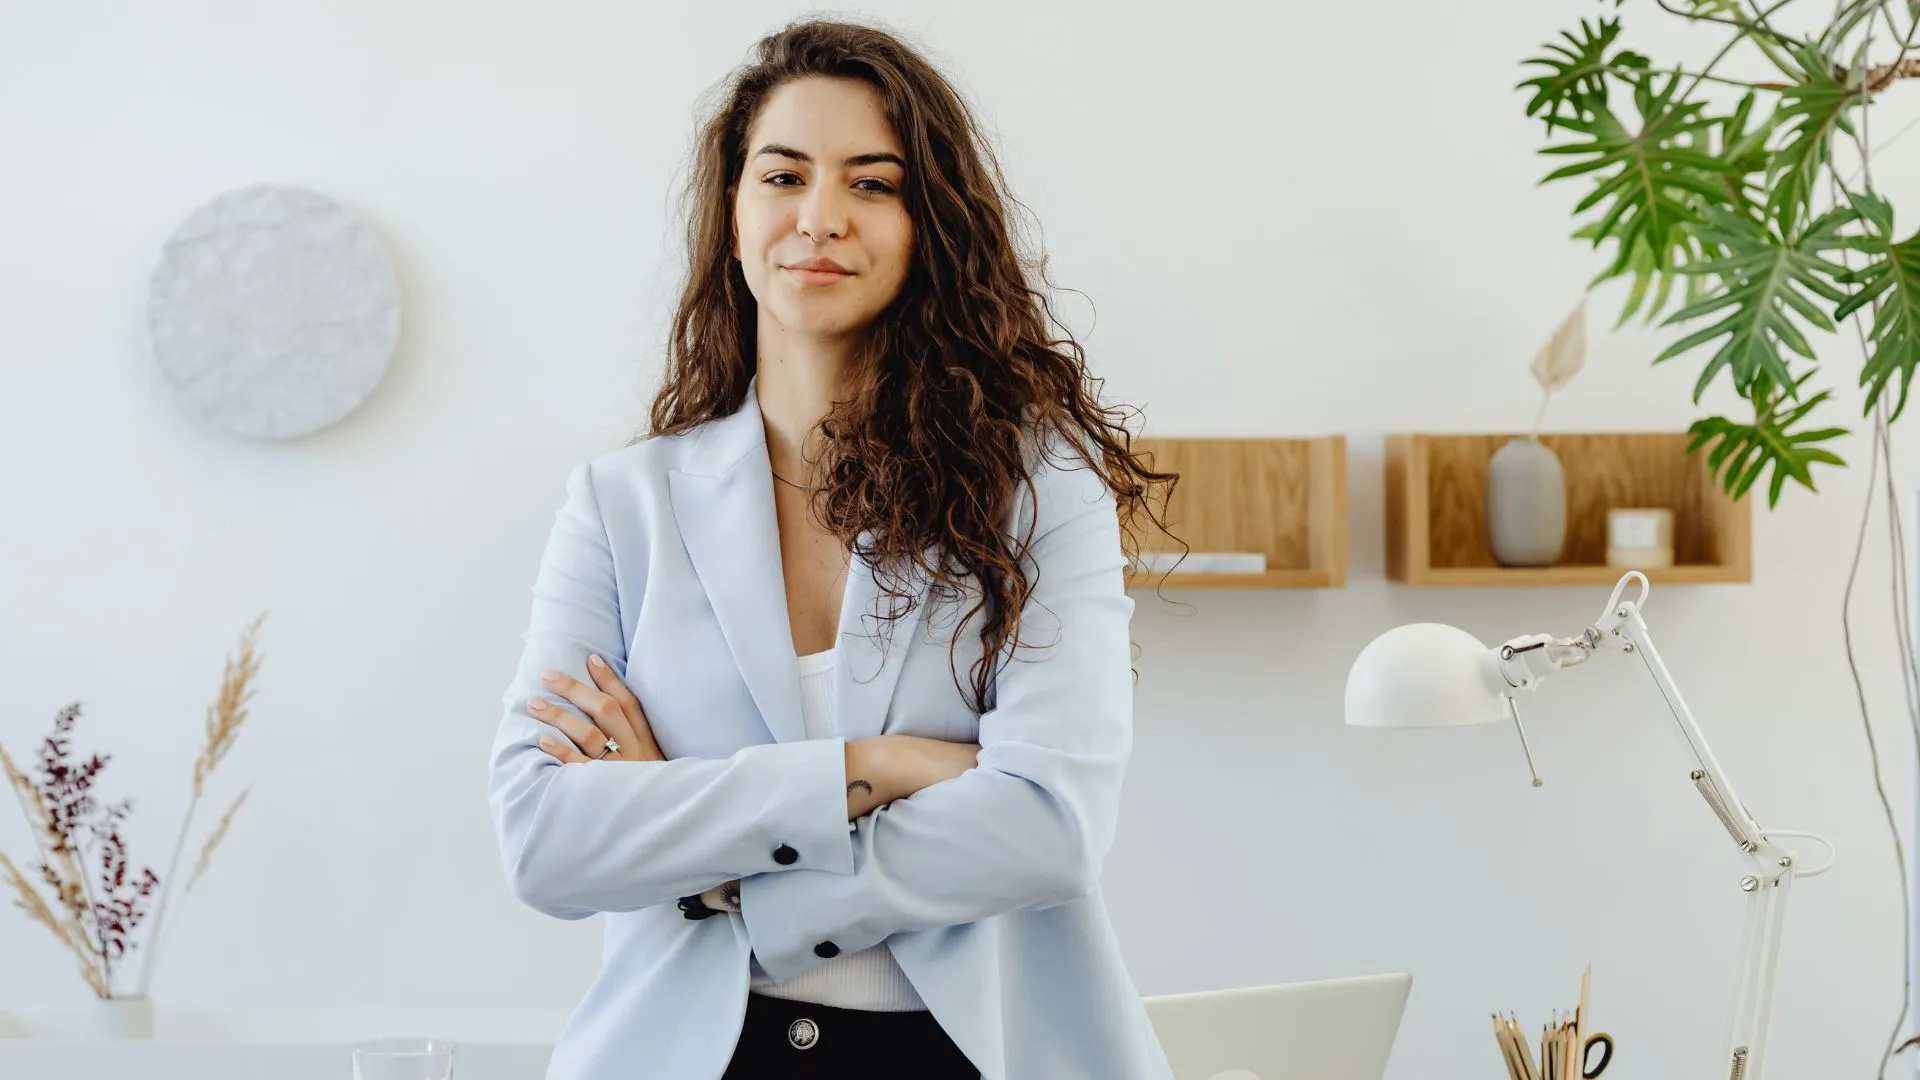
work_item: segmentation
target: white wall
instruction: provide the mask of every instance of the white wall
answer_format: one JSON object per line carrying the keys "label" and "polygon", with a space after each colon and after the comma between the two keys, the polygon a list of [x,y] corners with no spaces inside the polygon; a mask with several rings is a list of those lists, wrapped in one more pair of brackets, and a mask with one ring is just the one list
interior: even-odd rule
{"label": "white wall", "polygon": [[[794,5],[32,2],[9,0],[0,37],[0,507],[0,739],[20,755],[66,701],[84,701],[83,747],[113,752],[106,789],[140,798],[131,832],[136,858],[162,862],[223,654],[256,611],[270,611],[256,711],[217,788],[259,785],[209,878],[183,908],[154,992],[167,1004],[204,1009],[565,1010],[596,971],[597,926],[550,922],[518,906],[503,887],[484,801],[485,754],[522,631],[532,573],[569,465],[617,444],[642,423],[674,282],[669,196],[687,147],[693,101]],[[1604,589],[1412,591],[1382,581],[1380,434],[1524,426],[1536,403],[1524,366],[1598,264],[1566,236],[1572,189],[1536,189],[1538,128],[1521,117],[1517,61],[1595,5],[1517,0],[1468,5],[1192,4],[1150,18],[1091,3],[1023,2],[869,7],[935,48],[983,108],[1049,246],[1066,305],[1113,397],[1145,405],[1152,434],[1350,435],[1352,582],[1344,591],[1189,594],[1186,608],[1140,594],[1137,752],[1106,893],[1140,988],[1151,993],[1396,969],[1418,978],[1390,1077],[1470,1079],[1497,1070],[1485,1014],[1515,1008],[1530,1025],[1575,999],[1582,964],[1595,962],[1594,1012],[1635,1076],[1706,1075],[1716,1062],[1739,925],[1738,860],[1692,789],[1653,687],[1626,666],[1586,670],[1548,688],[1530,714],[1547,787],[1531,790],[1511,732],[1363,733],[1338,723],[1346,662],[1376,631],[1413,618],[1452,620],[1487,639],[1584,627]],[[1827,832],[1845,861],[1795,895],[1778,1009],[1776,1075],[1870,1075],[1899,1007],[1899,872],[1874,792],[1838,618],[1869,450],[1859,437],[1842,450],[1859,465],[1757,517],[1753,586],[1657,589],[1648,618],[1725,764],[1763,824]],[[144,347],[145,275],[170,228],[212,194],[263,179],[314,186],[360,211],[395,252],[409,308],[397,366],[371,402],[337,429],[287,445],[249,444],[208,431],[170,397]],[[1651,368],[1664,334],[1605,331],[1620,294],[1598,301],[1590,368],[1548,414],[1558,429],[1682,428],[1697,361]],[[1856,632],[1895,807],[1911,805],[1883,527],[1870,540]],[[0,1007],[82,1001],[81,984],[42,930],[0,916]],[[1908,227],[1920,217],[1919,136],[1886,157]],[[1638,42],[1666,57],[1681,38],[1629,4]],[[0,847],[21,855],[27,834],[0,812]],[[1853,354],[1835,342],[1836,387],[1846,393]],[[1908,92],[1888,114],[1919,115]]]}

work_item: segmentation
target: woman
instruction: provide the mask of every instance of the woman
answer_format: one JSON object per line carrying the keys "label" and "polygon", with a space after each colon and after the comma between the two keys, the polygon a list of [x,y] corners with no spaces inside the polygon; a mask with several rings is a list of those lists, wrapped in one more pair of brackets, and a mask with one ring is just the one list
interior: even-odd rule
{"label": "woman", "polygon": [[1156,1079],[1169,1073],[1111,932],[1097,885],[1130,750],[1131,678],[1121,525],[1172,479],[1134,460],[1123,424],[1099,404],[1076,342],[1049,338],[1045,301],[1014,247],[999,175],[960,96],[927,62],[889,34],[856,25],[810,21],[766,38],[703,130],[691,184],[690,265],[648,438],[574,469],[536,580],[530,630],[492,757],[491,799],[508,877],[521,900],[557,918],[608,913],[602,972],[558,1041],[548,1076],[558,1079],[865,1076]]}

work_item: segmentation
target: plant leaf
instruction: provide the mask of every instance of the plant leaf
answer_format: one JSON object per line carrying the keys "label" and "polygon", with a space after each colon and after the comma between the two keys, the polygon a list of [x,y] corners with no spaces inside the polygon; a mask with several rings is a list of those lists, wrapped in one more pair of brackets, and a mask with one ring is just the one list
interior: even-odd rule
{"label": "plant leaf", "polygon": [[1746,181],[1736,165],[1701,149],[1725,120],[1705,115],[1702,102],[1676,102],[1677,79],[1646,74],[1633,79],[1635,105],[1641,116],[1640,130],[1631,132],[1602,99],[1591,96],[1581,99],[1584,113],[1556,120],[1556,126],[1585,138],[1543,146],[1541,154],[1581,159],[1550,172],[1541,182],[1592,174],[1596,185],[1580,204],[1581,210],[1598,209],[1601,215],[1575,232],[1597,247],[1610,239],[1616,244],[1613,261],[1594,281],[1631,273],[1634,282],[1622,322],[1644,303],[1649,286],[1658,279],[1660,288],[1648,316],[1650,322],[1665,306],[1674,274],[1714,254],[1693,236],[1690,227],[1701,219],[1697,207],[1726,202],[1730,185],[1737,189]]}
{"label": "plant leaf", "polygon": [[1768,194],[1767,209],[1783,234],[1791,235],[1807,214],[1819,172],[1830,156],[1829,142],[1835,130],[1851,131],[1845,112],[1861,103],[1860,95],[1851,92],[1834,76],[1832,59],[1813,46],[1805,45],[1790,50],[1796,66],[1795,82],[1780,91],[1773,124],[1786,130],[1785,139],[1773,153],[1767,179]]}
{"label": "plant leaf", "polygon": [[[1667,308],[1675,283],[1685,281],[1688,300],[1696,299],[1704,295],[1701,276],[1686,274],[1686,267],[1705,261],[1706,253],[1690,230],[1673,231],[1668,250],[1657,257],[1644,236],[1637,238],[1630,249],[1624,265],[1618,260],[1595,275],[1586,285],[1589,290],[1612,278],[1626,276],[1631,278],[1629,293],[1614,323],[1615,328],[1622,326],[1646,304],[1645,320],[1650,324]],[[1597,222],[1583,226],[1572,234],[1576,239],[1592,239],[1597,233]],[[1650,287],[1654,291],[1650,303],[1646,303]]]}
{"label": "plant leaf", "polygon": [[1541,348],[1532,362],[1531,371],[1542,388],[1550,392],[1571,380],[1583,367],[1586,344],[1586,299],[1584,295],[1572,311],[1563,321],[1546,345]]}
{"label": "plant leaf", "polygon": [[1866,305],[1873,305],[1874,319],[1868,338],[1872,350],[1861,372],[1860,383],[1869,387],[1864,410],[1870,413],[1895,373],[1900,377],[1899,397],[1892,414],[1896,417],[1903,411],[1915,372],[1920,366],[1920,232],[1894,243],[1892,206],[1873,194],[1854,195],[1853,205],[1868,225],[1863,234],[1849,238],[1848,246],[1868,254],[1868,264],[1840,277],[1843,282],[1861,287],[1836,308],[1835,317],[1844,319]]}
{"label": "plant leaf", "polygon": [[[1764,374],[1756,379],[1749,399],[1755,403],[1755,421],[1748,425],[1718,416],[1703,418],[1689,428],[1688,454],[1712,444],[1708,457],[1709,472],[1729,495],[1739,500],[1770,467],[1773,473],[1768,489],[1769,507],[1776,506],[1788,479],[1816,491],[1812,465],[1844,466],[1844,460],[1817,444],[1845,435],[1847,429],[1830,427],[1794,432],[1788,429],[1831,396],[1825,390],[1801,401],[1798,391],[1814,372],[1810,371],[1783,387]],[[1779,409],[1792,400],[1799,403],[1783,415]]]}
{"label": "plant leaf", "polygon": [[1794,316],[1830,332],[1835,324],[1808,294],[1840,305],[1848,295],[1833,282],[1849,272],[1823,255],[1828,251],[1852,246],[1840,230],[1858,216],[1850,207],[1833,210],[1808,227],[1794,244],[1788,244],[1759,220],[1711,206],[1697,232],[1704,241],[1725,250],[1725,256],[1689,268],[1689,272],[1717,276],[1719,287],[1704,298],[1682,308],[1664,321],[1667,326],[1727,310],[1717,321],[1676,341],[1654,359],[1658,364],[1718,338],[1726,339],[1709,361],[1694,389],[1696,403],[1721,369],[1730,368],[1736,389],[1750,397],[1763,374],[1774,387],[1796,388],[1784,350],[1812,360],[1812,349],[1794,321]]}
{"label": "plant leaf", "polygon": [[1746,123],[1752,115],[1756,95],[1750,90],[1743,98],[1733,113],[1722,119],[1719,129],[1719,155],[1731,168],[1731,174],[1724,179],[1725,205],[1738,211],[1746,212],[1756,209],[1752,196],[1764,191],[1762,187],[1746,178],[1764,174],[1772,160],[1766,145],[1774,130],[1773,117],[1764,118],[1749,128]]}
{"label": "plant leaf", "polygon": [[1542,182],[1593,173],[1612,205],[1603,212],[1593,238],[1596,246],[1604,239],[1613,238],[1619,245],[1614,268],[1617,273],[1628,265],[1634,240],[1644,235],[1651,250],[1657,254],[1671,251],[1679,226],[1697,221],[1692,195],[1716,201],[1722,192],[1721,178],[1732,171],[1731,165],[1683,145],[1681,138],[1717,122],[1704,115],[1702,102],[1674,103],[1675,81],[1668,77],[1662,89],[1635,97],[1644,110],[1640,131],[1629,131],[1610,110],[1598,106],[1590,116],[1563,121],[1561,126],[1586,136],[1586,141],[1546,146],[1541,153],[1582,157],[1586,159],[1550,172]]}
{"label": "plant leaf", "polygon": [[1610,57],[1608,53],[1622,30],[1618,18],[1603,18],[1592,24],[1582,19],[1578,32],[1562,31],[1563,42],[1549,42],[1542,47],[1551,55],[1531,57],[1521,64],[1547,68],[1545,72],[1518,84],[1514,88],[1535,90],[1526,107],[1527,116],[1541,115],[1550,133],[1562,116],[1577,117],[1587,111],[1589,101],[1605,104],[1608,92],[1606,77],[1610,67],[1647,67],[1648,58],[1624,49]]}

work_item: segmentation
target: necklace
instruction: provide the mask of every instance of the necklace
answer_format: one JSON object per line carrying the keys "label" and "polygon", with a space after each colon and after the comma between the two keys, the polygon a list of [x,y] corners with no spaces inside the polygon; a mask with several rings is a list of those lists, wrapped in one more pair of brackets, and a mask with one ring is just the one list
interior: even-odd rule
{"label": "necklace", "polygon": [[771,472],[775,479],[787,484],[790,486],[803,491],[814,491],[823,490],[823,487],[802,485],[789,480],[782,476],[777,472]]}

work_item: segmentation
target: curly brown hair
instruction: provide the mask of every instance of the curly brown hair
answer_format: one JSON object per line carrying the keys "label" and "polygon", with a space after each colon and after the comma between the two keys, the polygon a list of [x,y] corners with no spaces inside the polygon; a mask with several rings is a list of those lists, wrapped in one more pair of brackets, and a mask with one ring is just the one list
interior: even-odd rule
{"label": "curly brown hair", "polygon": [[936,598],[957,598],[971,575],[980,593],[958,625],[982,611],[983,656],[972,668],[972,707],[985,711],[997,656],[1018,648],[1021,614],[1032,588],[1023,565],[1027,541],[1005,534],[1018,489],[1032,485],[1027,450],[1060,438],[1098,472],[1115,497],[1129,555],[1141,514],[1165,530],[1148,497],[1157,488],[1163,508],[1178,474],[1155,472],[1133,451],[1123,409],[1102,407],[1082,349],[1051,311],[1044,256],[1028,258],[1019,247],[1003,174],[966,102],[932,64],[891,32],[845,21],[807,20],[759,40],[750,61],[731,74],[698,135],[686,188],[688,272],[671,328],[663,384],[650,410],[651,437],[679,434],[740,409],[756,367],[756,302],[732,253],[731,189],[743,172],[749,126],[776,90],[793,80],[820,76],[860,80],[876,89],[909,162],[903,191],[915,238],[902,291],[869,326],[844,392],[821,423],[823,488],[814,494],[813,511],[823,526],[877,568],[884,592],[901,601],[886,618],[898,618],[917,601],[902,588],[909,567],[923,571]]}

